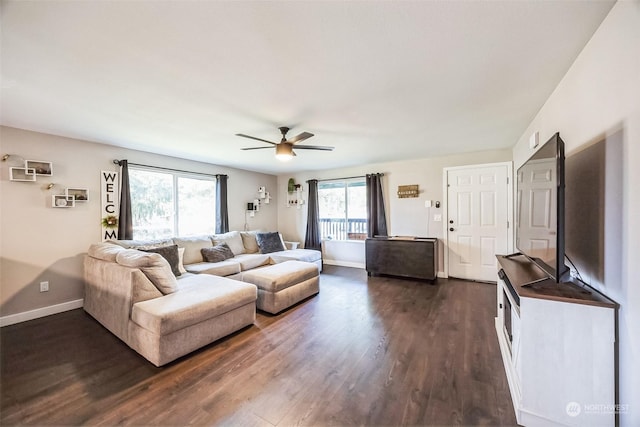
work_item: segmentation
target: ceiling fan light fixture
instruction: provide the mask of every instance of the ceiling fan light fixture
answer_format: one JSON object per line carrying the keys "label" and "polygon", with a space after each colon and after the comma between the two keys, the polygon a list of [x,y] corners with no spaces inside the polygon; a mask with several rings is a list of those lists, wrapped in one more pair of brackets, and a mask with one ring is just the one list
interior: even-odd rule
{"label": "ceiling fan light fixture", "polygon": [[281,143],[276,145],[276,154],[275,156],[278,160],[283,161],[290,161],[293,157],[292,145],[290,144],[285,143]]}

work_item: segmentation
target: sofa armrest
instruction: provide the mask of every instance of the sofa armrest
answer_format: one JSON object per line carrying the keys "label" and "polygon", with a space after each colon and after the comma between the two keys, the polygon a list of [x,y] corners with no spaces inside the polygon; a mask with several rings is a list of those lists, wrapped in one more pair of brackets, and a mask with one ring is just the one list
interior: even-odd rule
{"label": "sofa armrest", "polygon": [[299,248],[300,242],[284,241],[285,247],[288,250],[294,250]]}

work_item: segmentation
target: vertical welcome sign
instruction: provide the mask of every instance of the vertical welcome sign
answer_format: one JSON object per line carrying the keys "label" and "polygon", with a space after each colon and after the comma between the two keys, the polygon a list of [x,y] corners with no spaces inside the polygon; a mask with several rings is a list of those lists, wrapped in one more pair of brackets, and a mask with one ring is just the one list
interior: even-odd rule
{"label": "vertical welcome sign", "polygon": [[117,239],[118,235],[118,217],[119,213],[118,204],[118,188],[118,172],[110,171],[101,171],[101,194],[102,208],[101,212],[102,218],[102,240]]}

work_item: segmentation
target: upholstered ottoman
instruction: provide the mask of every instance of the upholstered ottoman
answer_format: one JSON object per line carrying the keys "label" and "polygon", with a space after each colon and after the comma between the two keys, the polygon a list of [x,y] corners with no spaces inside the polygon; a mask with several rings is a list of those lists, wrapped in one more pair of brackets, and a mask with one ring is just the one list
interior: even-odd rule
{"label": "upholstered ottoman", "polygon": [[274,314],[278,313],[302,300],[319,292],[319,273],[315,264],[301,261],[287,261],[281,263],[251,270],[244,272],[242,276],[242,281],[256,285],[258,289],[258,294],[256,305],[258,309]]}

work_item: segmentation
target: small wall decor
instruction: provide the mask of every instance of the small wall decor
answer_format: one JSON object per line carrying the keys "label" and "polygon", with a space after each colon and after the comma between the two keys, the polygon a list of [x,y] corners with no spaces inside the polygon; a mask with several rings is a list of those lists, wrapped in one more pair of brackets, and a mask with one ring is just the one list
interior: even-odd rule
{"label": "small wall decor", "polygon": [[[88,190],[79,188],[66,188],[64,194],[56,195],[52,195],[52,207],[57,208],[65,208],[76,207],[76,202],[84,202],[88,201]],[[56,185],[52,183],[47,186],[47,190],[52,188]]]}
{"label": "small wall decor", "polygon": [[37,176],[47,176],[49,177],[53,175],[52,167],[52,163],[47,161],[31,160],[25,160],[18,156],[6,154],[2,157],[2,161],[6,161],[12,157],[17,157],[24,162],[23,166],[13,166],[9,168],[9,177],[10,181],[31,182],[35,182]]}
{"label": "small wall decor", "polygon": [[68,196],[66,194],[62,195],[52,195],[52,207],[55,208],[71,208],[75,207],[75,201],[73,197],[74,196]]}
{"label": "small wall decor", "polygon": [[287,196],[287,207],[295,206],[299,210],[304,203],[303,194],[303,188],[301,184],[293,184],[293,191],[288,191]]}
{"label": "small wall decor", "polygon": [[102,218],[101,223],[102,227],[108,229],[116,229],[118,226],[118,219],[119,218],[114,215],[109,215],[107,216]]}
{"label": "small wall decor", "polygon": [[34,169],[30,169],[21,167],[10,167],[10,178],[9,176],[10,181],[34,182],[36,181],[36,174]]}
{"label": "small wall decor", "polygon": [[267,190],[266,192],[266,187],[262,186],[258,188],[259,199],[262,201],[266,204],[269,204],[270,202],[271,197],[269,192]]}
{"label": "small wall decor", "polygon": [[419,197],[419,185],[401,185],[403,186],[398,186],[398,189],[397,194],[399,198],[412,198]]}
{"label": "small wall decor", "polygon": [[43,176],[49,176],[49,177],[53,175],[52,168],[52,163],[50,162],[34,160],[25,160],[25,169],[31,169],[35,170],[36,175]]}
{"label": "small wall decor", "polygon": [[67,196],[72,197],[75,202],[86,202],[89,200],[88,191],[87,189],[77,188],[67,188],[65,192]]}

